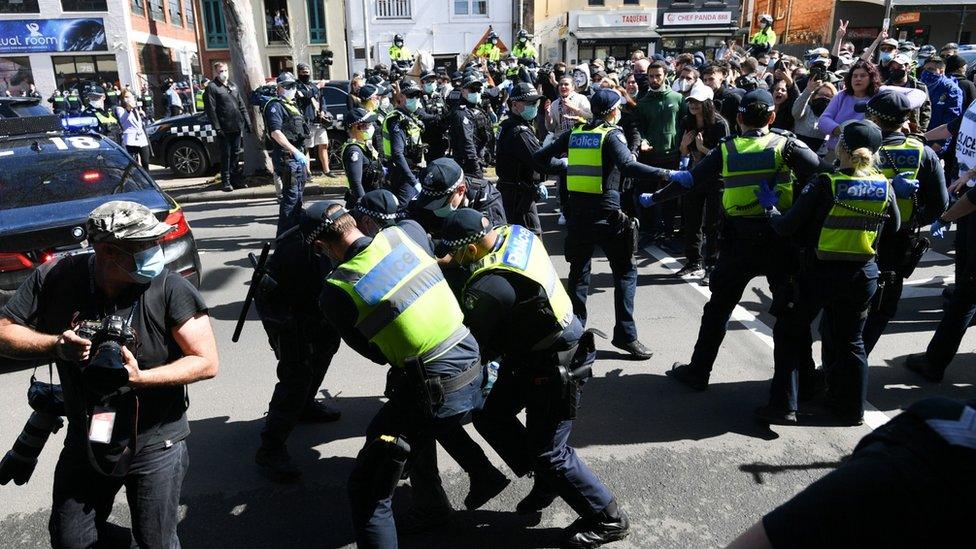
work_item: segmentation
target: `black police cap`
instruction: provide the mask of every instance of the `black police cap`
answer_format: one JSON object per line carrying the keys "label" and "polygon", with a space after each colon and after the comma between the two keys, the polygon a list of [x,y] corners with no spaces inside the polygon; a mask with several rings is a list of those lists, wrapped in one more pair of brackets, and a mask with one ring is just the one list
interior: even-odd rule
{"label": "black police cap", "polygon": [[418,86],[417,83],[412,80],[405,80],[400,83],[400,92],[404,95],[409,98],[416,97],[420,97],[423,93],[423,89]]}
{"label": "black police cap", "polygon": [[882,141],[882,133],[880,129],[874,122],[867,120],[857,120],[844,125],[841,131],[840,140],[844,147],[849,153],[860,148],[868,148],[873,153],[879,151]]}
{"label": "black police cap", "polygon": [[763,89],[756,89],[745,94],[740,103],[738,109],[739,113],[744,113],[750,110],[761,110],[764,106],[768,112],[772,112],[776,108],[771,94],[767,91]]}
{"label": "black police cap", "polygon": [[902,122],[906,120],[912,108],[911,104],[908,98],[903,94],[889,89],[880,91],[868,101],[864,103],[859,103],[854,106],[855,112],[866,113],[870,115],[889,122]]}
{"label": "black police cap", "polygon": [[441,245],[448,250],[454,250],[461,246],[476,242],[491,231],[491,225],[481,212],[470,208],[461,208],[449,214],[445,219],[441,233],[442,240]]}
{"label": "black police cap", "polygon": [[369,123],[373,122],[377,120],[377,114],[373,111],[368,111],[362,108],[355,108],[344,114],[343,123],[347,128],[354,124]]}
{"label": "black police cap", "polygon": [[535,87],[528,83],[525,82],[521,82],[513,86],[509,98],[514,101],[527,102],[535,102],[541,99],[542,95],[539,95]]}
{"label": "black police cap", "polygon": [[387,189],[374,189],[364,194],[353,209],[356,213],[367,216],[373,219],[383,225],[389,225],[396,221],[399,217],[399,203],[395,195]]}
{"label": "black police cap", "polygon": [[360,100],[366,100],[375,95],[379,94],[379,88],[372,84],[366,84],[361,86],[357,92],[357,95]]}

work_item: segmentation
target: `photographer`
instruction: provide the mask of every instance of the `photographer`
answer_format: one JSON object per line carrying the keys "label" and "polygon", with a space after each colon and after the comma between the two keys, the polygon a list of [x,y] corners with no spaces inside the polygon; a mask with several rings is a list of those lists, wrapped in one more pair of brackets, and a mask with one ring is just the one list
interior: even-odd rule
{"label": "photographer", "polygon": [[[133,202],[111,201],[90,212],[87,236],[94,246],[94,255],[75,255],[44,264],[27,279],[0,314],[0,355],[21,359],[55,359],[62,384],[69,429],[55,472],[52,511],[49,525],[53,547],[94,547],[120,487],[126,486],[135,541],[143,548],[179,547],[176,530],[181,487],[189,463],[185,440],[188,435],[186,384],[216,376],[219,360],[206,306],[198,292],[182,277],[165,269],[159,239],[174,228],[157,220],[149,209]],[[75,333],[75,320],[99,321],[124,318],[133,336],[120,348],[119,343],[97,332],[90,342]]]}

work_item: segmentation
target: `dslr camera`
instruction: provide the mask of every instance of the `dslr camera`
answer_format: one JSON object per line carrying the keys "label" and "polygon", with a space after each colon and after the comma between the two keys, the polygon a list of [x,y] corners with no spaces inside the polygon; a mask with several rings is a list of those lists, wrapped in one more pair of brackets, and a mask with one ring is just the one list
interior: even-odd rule
{"label": "dslr camera", "polygon": [[92,342],[89,360],[81,365],[82,382],[86,390],[103,397],[111,395],[126,385],[129,380],[128,372],[125,368],[122,356],[122,347],[135,341],[134,333],[128,321],[116,315],[110,315],[99,321],[82,321],[74,330],[80,336]]}
{"label": "dslr camera", "polygon": [[0,462],[0,485],[7,485],[12,479],[17,486],[27,483],[36,467],[38,457],[50,435],[61,429],[64,423],[60,416],[65,415],[65,411],[61,386],[38,381],[32,378],[28,393],[28,402],[34,410],[11,449],[6,454]]}

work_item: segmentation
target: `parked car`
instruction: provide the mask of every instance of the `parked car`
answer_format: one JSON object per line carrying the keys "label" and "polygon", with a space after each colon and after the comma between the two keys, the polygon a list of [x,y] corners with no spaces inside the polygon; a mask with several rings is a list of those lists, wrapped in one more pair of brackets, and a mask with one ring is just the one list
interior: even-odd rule
{"label": "parked car", "polygon": [[0,118],[19,118],[40,116],[53,114],[51,110],[41,103],[41,98],[31,97],[0,97]]}
{"label": "parked car", "polygon": [[150,125],[146,130],[152,152],[150,162],[167,167],[176,177],[198,177],[214,172],[220,161],[220,154],[219,144],[216,139],[217,134],[205,112],[197,112],[161,119]]}

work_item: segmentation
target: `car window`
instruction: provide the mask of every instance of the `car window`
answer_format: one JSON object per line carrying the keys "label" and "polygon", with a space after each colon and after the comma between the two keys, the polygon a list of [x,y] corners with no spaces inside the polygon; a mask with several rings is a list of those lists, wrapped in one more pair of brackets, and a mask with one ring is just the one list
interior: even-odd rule
{"label": "car window", "polygon": [[22,105],[13,105],[13,112],[20,117],[43,116],[51,115],[52,111],[39,104],[22,104]]}
{"label": "car window", "polygon": [[0,144],[0,209],[10,209],[103,196],[119,193],[153,189],[155,184],[136,165],[129,156],[97,137],[84,135],[76,136],[34,138],[25,140],[10,141]]}
{"label": "car window", "polygon": [[327,107],[330,109],[338,107],[346,108],[348,93],[335,87],[327,86],[322,89],[322,96]]}

